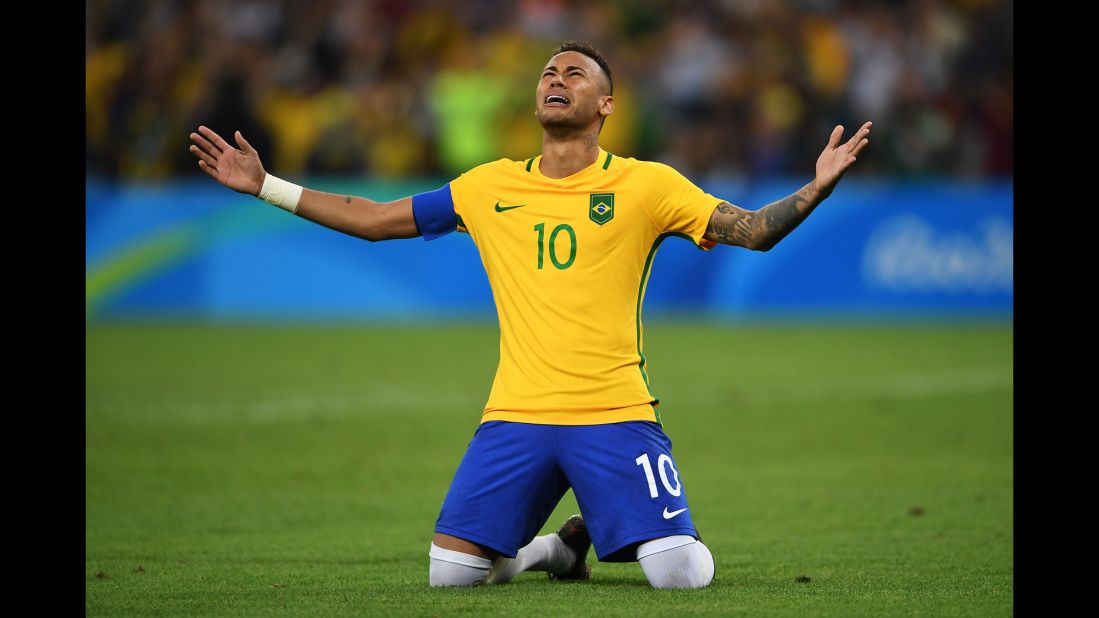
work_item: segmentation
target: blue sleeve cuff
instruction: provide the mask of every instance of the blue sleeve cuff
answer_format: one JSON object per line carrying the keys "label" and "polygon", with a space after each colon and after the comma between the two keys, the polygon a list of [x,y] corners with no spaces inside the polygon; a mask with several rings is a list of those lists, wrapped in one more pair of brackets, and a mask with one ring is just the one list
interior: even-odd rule
{"label": "blue sleeve cuff", "polygon": [[457,222],[449,183],[436,190],[414,195],[412,200],[414,219],[418,229],[426,242],[455,231]]}

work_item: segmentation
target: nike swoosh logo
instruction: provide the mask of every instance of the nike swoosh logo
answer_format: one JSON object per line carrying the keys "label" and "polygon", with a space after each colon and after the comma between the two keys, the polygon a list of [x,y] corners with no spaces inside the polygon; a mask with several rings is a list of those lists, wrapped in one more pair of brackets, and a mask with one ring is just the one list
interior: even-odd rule
{"label": "nike swoosh logo", "polygon": [[671,512],[668,511],[667,507],[664,507],[663,516],[664,519],[671,519],[684,512],[689,509],[685,508],[681,509]]}
{"label": "nike swoosh logo", "polygon": [[503,212],[508,210],[525,206],[525,204],[501,207],[499,200],[495,205],[495,212]]}

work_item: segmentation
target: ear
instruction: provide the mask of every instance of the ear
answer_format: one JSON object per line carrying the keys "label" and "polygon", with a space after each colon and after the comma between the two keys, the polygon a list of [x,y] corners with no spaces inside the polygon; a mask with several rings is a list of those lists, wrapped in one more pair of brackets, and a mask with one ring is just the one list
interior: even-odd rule
{"label": "ear", "polygon": [[613,113],[614,109],[614,97],[609,95],[600,97],[599,110],[600,115],[605,118]]}

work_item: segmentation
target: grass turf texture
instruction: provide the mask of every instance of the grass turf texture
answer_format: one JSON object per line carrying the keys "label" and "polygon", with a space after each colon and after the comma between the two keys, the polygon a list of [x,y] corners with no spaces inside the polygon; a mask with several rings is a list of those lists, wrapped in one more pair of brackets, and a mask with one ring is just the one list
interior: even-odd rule
{"label": "grass turf texture", "polygon": [[[438,508],[479,418],[498,359],[496,327],[222,327],[143,325],[93,326],[87,330],[86,477],[86,609],[88,615],[630,614],[710,613],[761,615],[1008,615],[1012,613],[1013,539],[1012,333],[1010,327],[723,327],[651,321],[645,333],[648,367],[696,524],[716,559],[716,579],[702,591],[654,591],[636,564],[595,564],[591,582],[550,582],[544,573],[525,573],[508,585],[460,590],[427,587],[427,552]],[[542,531],[553,532],[577,507],[570,491]]]}

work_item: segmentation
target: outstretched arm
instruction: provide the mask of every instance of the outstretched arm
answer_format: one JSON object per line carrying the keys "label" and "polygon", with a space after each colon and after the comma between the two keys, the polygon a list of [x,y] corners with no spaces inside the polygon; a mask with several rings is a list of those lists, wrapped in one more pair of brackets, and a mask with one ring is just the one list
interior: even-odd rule
{"label": "outstretched arm", "polygon": [[816,163],[816,176],[814,180],[786,198],[768,205],[757,211],[746,210],[725,202],[718,205],[711,216],[705,238],[717,242],[762,251],[768,251],[804,220],[815,209],[817,205],[830,195],[841,177],[854,162],[857,155],[868,142],[867,138],[872,122],[867,122],[843,145],[838,144],[843,132],[843,126],[838,126],[833,130],[828,143]]}
{"label": "outstretched arm", "polygon": [[[421,235],[416,225],[410,197],[390,202],[382,203],[355,196],[328,193],[302,188],[297,204],[281,205],[299,216],[338,231],[371,241],[415,237]],[[220,183],[236,191],[259,197],[266,183],[272,185],[260,161],[258,153],[237,130],[234,137],[240,148],[235,148],[208,127],[200,126],[197,133],[191,133],[190,138],[194,143],[189,149],[198,159],[200,168]]]}

